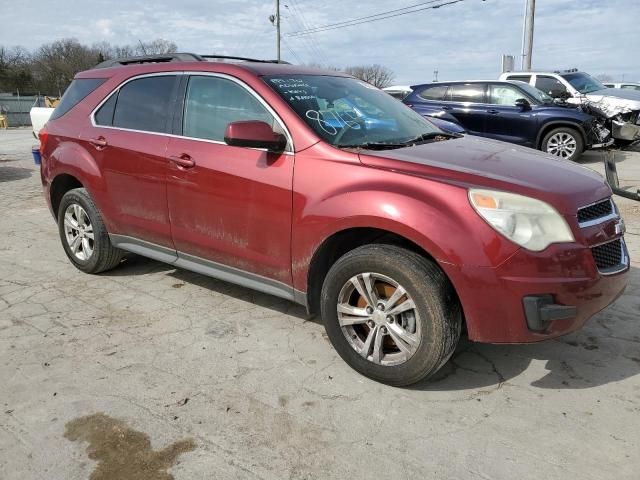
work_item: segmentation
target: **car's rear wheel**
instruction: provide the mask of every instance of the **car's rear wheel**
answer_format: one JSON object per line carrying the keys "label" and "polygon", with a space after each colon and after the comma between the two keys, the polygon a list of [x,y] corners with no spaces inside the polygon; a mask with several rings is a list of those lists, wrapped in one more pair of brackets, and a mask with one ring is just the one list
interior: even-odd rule
{"label": "car's rear wheel", "polygon": [[113,268],[119,264],[124,253],[112,245],[102,218],[90,195],[83,187],[68,191],[63,197],[58,208],[58,223],[60,236],[64,250],[71,262],[80,270],[87,273],[99,273]]}
{"label": "car's rear wheel", "polygon": [[449,282],[437,265],[417,253],[392,245],[366,245],[344,255],[330,269],[324,282],[321,297],[322,316],[329,339],[342,358],[355,370],[377,381],[396,386],[409,385],[433,374],[449,359],[457,344],[461,329],[461,314],[458,300]]}
{"label": "car's rear wheel", "polygon": [[584,143],[581,135],[577,130],[567,127],[559,127],[548,132],[543,139],[541,149],[550,154],[568,160],[575,161],[581,156],[584,150]]}

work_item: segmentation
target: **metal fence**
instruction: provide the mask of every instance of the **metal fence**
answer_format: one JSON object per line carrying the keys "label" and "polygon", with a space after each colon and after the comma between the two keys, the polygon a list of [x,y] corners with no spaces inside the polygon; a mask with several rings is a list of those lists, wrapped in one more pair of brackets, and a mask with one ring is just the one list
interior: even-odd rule
{"label": "metal fence", "polygon": [[23,126],[30,126],[31,122],[29,114],[31,107],[36,106],[44,106],[44,97],[40,96],[0,96],[0,113],[6,115],[10,127]]}

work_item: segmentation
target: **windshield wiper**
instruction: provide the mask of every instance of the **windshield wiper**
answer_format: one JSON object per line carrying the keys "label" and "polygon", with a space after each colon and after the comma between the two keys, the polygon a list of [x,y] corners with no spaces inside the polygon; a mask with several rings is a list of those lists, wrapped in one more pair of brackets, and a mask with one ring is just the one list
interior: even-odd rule
{"label": "windshield wiper", "polygon": [[448,138],[446,139],[455,138],[459,138],[462,136],[461,134],[444,132],[429,132],[418,136],[405,142],[405,145],[411,144],[415,144],[418,142],[433,140],[439,137]]}
{"label": "windshield wiper", "polygon": [[358,148],[362,149],[379,150],[400,148],[404,148],[408,145],[404,143],[374,142],[368,142],[368,143],[348,145],[337,145],[337,147],[342,148]]}

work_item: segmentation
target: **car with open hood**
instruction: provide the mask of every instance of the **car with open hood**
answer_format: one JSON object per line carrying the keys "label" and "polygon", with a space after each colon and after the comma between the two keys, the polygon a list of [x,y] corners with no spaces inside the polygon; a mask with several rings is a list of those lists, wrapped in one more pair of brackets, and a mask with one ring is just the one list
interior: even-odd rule
{"label": "car with open hood", "polygon": [[548,72],[508,72],[501,75],[499,80],[515,80],[525,82],[541,90],[552,97],[578,107],[595,116],[601,117],[607,120],[607,127],[611,130],[613,138],[624,144],[640,140],[640,91],[620,88],[608,88],[598,80],[587,73],[581,72],[576,69]]}
{"label": "car with open hood", "polygon": [[[40,132],[44,196],[56,221],[61,244],[70,262],[82,272],[94,274],[118,267],[127,251],[295,302],[321,317],[329,339],[341,357],[358,372],[390,385],[408,385],[434,374],[451,356],[463,331],[472,341],[503,343],[537,342],[573,332],[624,292],[629,266],[628,252],[624,242],[624,225],[604,178],[591,170],[534,150],[475,136],[446,133],[405,105],[369,84],[339,72],[246,59],[177,54],[118,60],[78,74],[46,126]],[[247,328],[260,319],[246,318]],[[273,347],[288,348],[286,340]]]}

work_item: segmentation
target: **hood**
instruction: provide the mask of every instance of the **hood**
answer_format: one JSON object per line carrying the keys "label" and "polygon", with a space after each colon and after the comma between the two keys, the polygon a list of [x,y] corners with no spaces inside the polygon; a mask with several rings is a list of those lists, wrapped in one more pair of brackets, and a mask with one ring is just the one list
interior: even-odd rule
{"label": "hood", "polygon": [[589,103],[603,112],[608,118],[616,115],[640,110],[640,91],[636,91],[628,89],[608,88],[586,94],[585,97]]}
{"label": "hood", "polygon": [[532,149],[492,140],[467,135],[461,138],[429,143],[400,149],[377,151],[361,151],[359,160],[365,165],[392,170],[459,185],[465,188],[476,187],[497,189],[534,197],[550,203],[563,214],[575,215],[578,208],[611,195],[611,190],[601,175],[578,164],[557,158]]}

